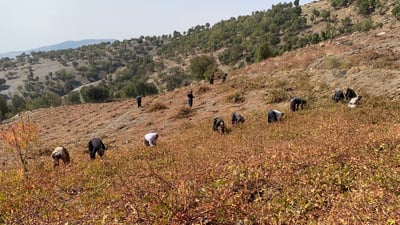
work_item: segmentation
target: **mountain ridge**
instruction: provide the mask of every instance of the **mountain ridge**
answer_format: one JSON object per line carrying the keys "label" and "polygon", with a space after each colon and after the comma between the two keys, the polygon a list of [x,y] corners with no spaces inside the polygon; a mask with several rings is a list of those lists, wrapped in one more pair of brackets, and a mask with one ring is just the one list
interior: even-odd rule
{"label": "mountain ridge", "polygon": [[27,50],[13,51],[8,52],[0,53],[0,58],[4,58],[6,57],[13,58],[24,53],[26,54],[30,54],[31,52],[46,51],[50,51],[63,50],[73,48],[78,48],[82,46],[89,45],[97,44],[105,42],[113,42],[117,40],[115,39],[83,39],[81,40],[76,40],[78,41],[72,40],[64,41],[57,44],[49,45]]}

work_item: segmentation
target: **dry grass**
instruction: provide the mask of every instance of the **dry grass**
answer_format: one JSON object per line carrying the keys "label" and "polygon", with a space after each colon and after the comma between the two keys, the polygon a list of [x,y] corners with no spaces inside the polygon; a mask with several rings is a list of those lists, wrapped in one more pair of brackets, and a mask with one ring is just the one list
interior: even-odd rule
{"label": "dry grass", "polygon": [[192,109],[191,108],[187,106],[184,106],[180,108],[176,116],[174,117],[179,118],[186,118],[190,117],[194,113]]}
{"label": "dry grass", "polygon": [[75,155],[76,161],[71,165],[54,170],[49,163],[39,160],[31,163],[29,178],[24,178],[16,169],[1,172],[0,222],[6,224],[118,224],[197,224],[207,219],[213,224],[230,224],[240,222],[247,224],[307,224],[311,223],[330,224],[355,224],[359,223],[382,224],[400,220],[398,199],[400,176],[398,168],[400,151],[398,135],[399,113],[400,104],[387,102],[375,103],[366,101],[361,107],[351,110],[340,104],[331,104],[322,109],[305,110],[287,114],[281,123],[267,124],[263,111],[254,111],[248,115],[246,123],[240,126],[232,127],[229,135],[219,135],[212,132],[209,124],[191,125],[182,133],[163,141],[153,148],[146,148],[140,145],[107,151],[105,158],[90,162],[86,155]]}
{"label": "dry grass", "polygon": [[233,94],[228,96],[227,99],[228,102],[235,103],[241,103],[245,102],[245,95],[244,91],[238,91],[234,93]]}
{"label": "dry grass", "polygon": [[151,104],[149,108],[145,111],[150,112],[154,112],[166,109],[168,108],[165,104],[159,101],[154,102],[156,103]]}
{"label": "dry grass", "polygon": [[[49,157],[35,156],[34,160],[29,160],[27,177],[11,159],[2,162],[0,176],[0,224],[395,224],[400,222],[400,169],[400,143],[399,139],[400,117],[400,102],[386,100],[387,93],[392,90],[398,100],[398,55],[383,50],[389,40],[391,46],[398,46],[397,33],[389,34],[386,39],[359,33],[319,46],[311,46],[230,73],[229,78],[224,84],[190,86],[195,91],[194,113],[185,108],[187,88],[146,98],[145,110],[136,109],[134,99],[117,102],[66,106],[30,112],[32,120],[38,123],[43,152],[48,152],[54,144],[66,145],[71,148],[73,163],[54,169]],[[362,104],[353,110],[344,105],[331,102],[332,89],[350,84],[362,90]],[[307,109],[292,113],[287,109],[281,123],[267,124],[266,111],[269,107],[285,108],[291,95],[307,98]],[[232,109],[246,113],[246,123],[229,127],[229,134],[221,135],[211,131],[212,118],[217,114],[228,119]],[[94,135],[106,139],[108,149],[104,158],[91,161],[85,152],[86,140]],[[141,144],[142,134],[151,130],[159,131],[161,136],[157,146],[148,149]],[[377,59],[362,51],[374,43],[376,51],[381,53]],[[357,41],[350,46],[336,43],[351,38]],[[350,71],[339,77],[334,72],[340,69]],[[244,96],[246,101],[237,103],[236,99]],[[383,67],[387,70],[373,70]]]}
{"label": "dry grass", "polygon": [[209,91],[210,89],[210,87],[204,84],[203,84],[201,85],[200,85],[198,89],[198,93],[205,93]]}

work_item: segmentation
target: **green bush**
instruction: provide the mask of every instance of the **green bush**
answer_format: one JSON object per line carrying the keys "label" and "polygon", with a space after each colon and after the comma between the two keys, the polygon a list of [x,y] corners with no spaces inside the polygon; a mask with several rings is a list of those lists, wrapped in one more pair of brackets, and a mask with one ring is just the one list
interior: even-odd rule
{"label": "green bush", "polygon": [[43,95],[32,100],[30,108],[32,109],[45,108],[53,107],[61,105],[62,101],[61,97],[54,93],[50,92]]}
{"label": "green bush", "polygon": [[335,8],[335,9],[339,9],[339,8],[347,6],[350,2],[349,0],[331,0],[331,6]]}
{"label": "green bush", "polygon": [[375,11],[376,6],[377,4],[377,0],[356,0],[356,6],[358,9],[358,13],[362,15],[368,15]]}
{"label": "green bush", "polygon": [[5,117],[5,116],[9,111],[9,110],[6,99],[2,96],[0,94],[0,121],[2,121]]}
{"label": "green bush", "polygon": [[12,114],[16,114],[25,110],[26,110],[26,102],[24,98],[22,96],[18,95],[14,95],[11,100],[11,107]]}
{"label": "green bush", "polygon": [[274,55],[271,49],[268,44],[262,44],[262,45],[258,47],[255,51],[255,59],[258,63],[259,62],[270,57]]}
{"label": "green bush", "polygon": [[199,79],[206,79],[208,76],[208,74],[213,72],[216,70],[217,66],[215,58],[213,56],[203,55],[201,56],[197,56],[190,60],[190,64],[189,69],[193,76]]}
{"label": "green bush", "polygon": [[373,21],[369,18],[367,19],[366,19],[358,23],[353,26],[353,29],[357,31],[368,31],[374,28]]}
{"label": "green bush", "polygon": [[184,72],[182,68],[178,67],[173,67],[169,69],[167,73],[163,73],[160,77],[163,79],[166,84],[167,91],[171,91],[177,88],[185,86],[189,84],[190,84],[191,80],[192,80],[190,76],[185,73]]}
{"label": "green bush", "polygon": [[80,92],[76,91],[72,92],[70,92],[64,99],[64,103],[70,105],[75,104],[79,104],[81,103],[81,99]]}
{"label": "green bush", "polygon": [[88,87],[83,87],[81,90],[81,94],[85,102],[103,102],[109,99],[109,92],[107,88],[103,86],[90,86]]}
{"label": "green bush", "polygon": [[393,8],[391,12],[392,12],[392,14],[396,19],[400,20],[400,4],[397,5]]}
{"label": "green bush", "polygon": [[141,95],[143,96],[157,94],[158,92],[158,90],[156,86],[152,83],[147,83],[142,81],[134,80],[132,81],[130,81],[122,90],[123,96],[128,97],[136,97],[137,95]]}

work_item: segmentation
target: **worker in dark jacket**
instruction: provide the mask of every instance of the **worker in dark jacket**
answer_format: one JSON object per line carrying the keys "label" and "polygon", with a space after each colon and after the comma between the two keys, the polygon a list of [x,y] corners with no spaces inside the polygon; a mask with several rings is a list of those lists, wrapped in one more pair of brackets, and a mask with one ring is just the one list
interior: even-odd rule
{"label": "worker in dark jacket", "polygon": [[210,84],[214,84],[214,80],[215,76],[213,72],[210,76],[210,78],[209,79],[211,80],[209,80]]}
{"label": "worker in dark jacket", "polygon": [[142,107],[141,106],[142,100],[142,96],[140,95],[139,94],[136,98],[136,100],[138,108]]}
{"label": "worker in dark jacket", "polygon": [[300,98],[292,98],[290,101],[290,108],[292,112],[300,110],[299,109],[299,105],[302,110],[303,108],[303,107],[306,103],[306,101],[304,99]]}
{"label": "worker in dark jacket", "polygon": [[193,103],[193,99],[195,98],[192,92],[193,91],[189,91],[189,93],[187,95],[188,99],[188,103],[189,107],[192,107]]}
{"label": "worker in dark jacket", "polygon": [[226,72],[222,77],[222,83],[224,83],[226,81],[227,77],[228,74]]}
{"label": "worker in dark jacket", "polygon": [[333,94],[332,99],[336,102],[343,101],[345,98],[343,91],[341,89],[337,88],[335,91],[334,96]]}
{"label": "worker in dark jacket", "polygon": [[245,121],[245,120],[243,116],[237,112],[233,112],[232,115],[232,125],[242,123],[246,122]]}
{"label": "worker in dark jacket", "polygon": [[352,89],[351,88],[347,88],[345,94],[346,101],[347,99],[348,101],[352,99],[353,98],[357,97],[357,96],[356,92]]}
{"label": "worker in dark jacket", "polygon": [[215,131],[219,132],[219,128],[221,128],[221,134],[224,134],[225,132],[225,128],[226,130],[225,124],[222,118],[218,117],[216,117],[214,118],[213,127],[213,131]]}
{"label": "worker in dark jacket", "polygon": [[95,159],[96,151],[101,158],[104,154],[104,150],[105,152],[106,148],[104,144],[100,138],[93,138],[89,141],[88,146],[88,148],[91,160]]}

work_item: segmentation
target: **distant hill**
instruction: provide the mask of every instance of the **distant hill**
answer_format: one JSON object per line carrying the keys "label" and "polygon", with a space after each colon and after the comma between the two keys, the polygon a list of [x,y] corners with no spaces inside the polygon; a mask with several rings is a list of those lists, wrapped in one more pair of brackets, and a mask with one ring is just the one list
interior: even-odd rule
{"label": "distant hill", "polygon": [[25,52],[27,54],[31,53],[31,52],[60,50],[77,48],[82,46],[89,45],[98,44],[104,42],[113,42],[117,40],[113,39],[84,39],[86,40],[72,41],[65,41],[58,44],[50,45],[37,48],[28,50],[15,51],[11,52],[4,53],[0,53],[0,58],[8,57],[10,58],[14,58],[19,55]]}

